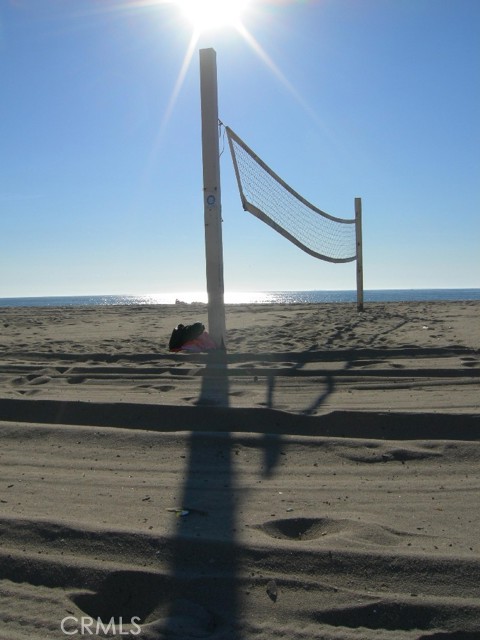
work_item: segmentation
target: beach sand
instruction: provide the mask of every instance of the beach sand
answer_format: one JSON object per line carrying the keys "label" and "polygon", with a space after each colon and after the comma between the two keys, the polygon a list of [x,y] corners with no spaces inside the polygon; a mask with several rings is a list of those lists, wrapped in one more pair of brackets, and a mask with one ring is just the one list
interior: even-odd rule
{"label": "beach sand", "polygon": [[179,323],[208,322],[205,305],[0,309],[0,640],[54,640],[71,637],[104,638],[247,640],[343,640],[480,639],[480,302],[369,303],[361,314],[350,304],[227,306],[228,352],[190,355],[168,353],[169,333]]}

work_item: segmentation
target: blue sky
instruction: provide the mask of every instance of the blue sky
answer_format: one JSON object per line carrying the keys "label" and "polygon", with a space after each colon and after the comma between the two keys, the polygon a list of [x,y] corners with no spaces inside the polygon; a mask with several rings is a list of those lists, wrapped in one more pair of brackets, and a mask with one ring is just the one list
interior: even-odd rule
{"label": "blue sky", "polygon": [[[363,197],[365,288],[480,287],[480,2],[473,0],[274,0],[253,2],[242,23],[265,54],[264,58],[232,27],[201,35],[180,87],[178,80],[193,30],[174,3],[116,0],[2,0],[0,7],[0,158],[0,296],[71,295],[205,290],[205,277],[198,48],[213,47],[217,53],[220,116],[290,185],[317,206],[337,217],[353,217],[354,197]],[[242,210],[227,147],[221,158],[225,279],[226,291],[334,289],[355,289],[355,263],[332,265],[312,258]]]}

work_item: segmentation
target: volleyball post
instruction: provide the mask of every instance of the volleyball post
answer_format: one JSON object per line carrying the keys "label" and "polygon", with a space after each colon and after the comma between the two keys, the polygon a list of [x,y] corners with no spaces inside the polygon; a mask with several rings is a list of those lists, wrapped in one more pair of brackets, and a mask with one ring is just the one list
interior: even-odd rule
{"label": "volleyball post", "polygon": [[363,277],[363,254],[362,231],[362,199],[357,197],[355,200],[355,219],[356,241],[356,273],[357,295],[357,311],[361,312],[364,311],[364,300]]}
{"label": "volleyball post", "polygon": [[214,48],[200,49],[200,77],[203,173],[204,211],[206,266],[206,277],[208,300],[208,331],[214,341],[220,349],[225,349],[226,339],[226,328],[224,298],[223,254],[220,176],[218,98],[216,54]]}

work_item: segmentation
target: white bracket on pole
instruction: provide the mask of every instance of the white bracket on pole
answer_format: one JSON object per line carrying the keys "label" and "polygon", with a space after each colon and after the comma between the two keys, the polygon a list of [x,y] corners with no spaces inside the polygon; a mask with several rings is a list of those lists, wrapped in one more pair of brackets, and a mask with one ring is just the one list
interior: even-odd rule
{"label": "white bracket on pole", "polygon": [[220,160],[218,125],[218,100],[216,54],[215,49],[200,49],[200,78],[201,100],[203,173],[206,269],[208,301],[208,331],[219,348],[224,349],[226,342],[226,328],[224,298],[222,222],[221,215]]}

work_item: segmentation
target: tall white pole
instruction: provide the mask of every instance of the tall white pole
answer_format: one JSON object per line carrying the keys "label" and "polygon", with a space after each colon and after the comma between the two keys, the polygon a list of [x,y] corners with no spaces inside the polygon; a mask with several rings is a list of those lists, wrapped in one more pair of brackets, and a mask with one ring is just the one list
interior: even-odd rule
{"label": "tall white pole", "polygon": [[363,253],[362,230],[362,203],[361,198],[355,198],[355,216],[356,238],[356,271],[357,293],[357,311],[363,311],[364,309],[363,271]]}
{"label": "tall white pole", "polygon": [[204,207],[206,270],[208,301],[208,331],[219,348],[224,349],[226,342],[226,329],[224,299],[223,257],[220,175],[218,123],[218,101],[217,78],[216,53],[214,49],[200,49],[200,78],[201,100]]}

